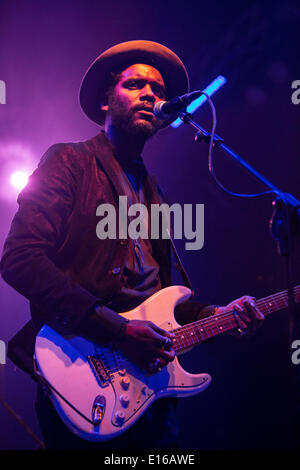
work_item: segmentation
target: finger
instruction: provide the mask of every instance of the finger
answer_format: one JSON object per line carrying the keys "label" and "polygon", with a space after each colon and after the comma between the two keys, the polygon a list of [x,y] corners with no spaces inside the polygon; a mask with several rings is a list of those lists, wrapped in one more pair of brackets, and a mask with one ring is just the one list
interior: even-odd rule
{"label": "finger", "polygon": [[145,368],[149,373],[153,374],[157,372],[158,372],[159,366],[159,365],[157,357],[156,359],[151,359],[153,360],[149,361]]}
{"label": "finger", "polygon": [[167,336],[162,336],[154,331],[152,329],[152,338],[153,344],[152,346],[156,348],[159,347],[159,348],[163,348],[166,350],[170,350],[172,347],[172,339],[174,339]]}
{"label": "finger", "polygon": [[243,307],[239,306],[238,313],[239,316],[242,321],[249,327],[257,318],[255,310],[254,306],[253,308],[254,303],[250,304],[250,302],[245,301],[243,305]]}
{"label": "finger", "polygon": [[262,320],[264,319],[264,315],[256,308],[256,305],[254,301],[249,301],[249,300],[244,302],[244,307],[246,311],[246,315],[248,316],[248,330],[250,334],[251,334],[255,333],[258,328],[262,326]]}
{"label": "finger", "polygon": [[167,362],[158,357],[151,360],[146,368],[148,371],[149,372],[153,374],[161,371],[161,369],[167,365]]}
{"label": "finger", "polygon": [[255,297],[247,296],[249,295],[245,295],[231,302],[228,306],[239,305],[237,306],[243,307],[244,303],[244,302],[248,301],[249,302],[254,302],[255,304],[256,300]]}
{"label": "finger", "polygon": [[168,365],[169,362],[165,360],[162,358],[157,358],[156,365],[157,363],[157,368],[160,369]]}
{"label": "finger", "polygon": [[159,334],[161,338],[164,338],[161,340],[165,340],[166,337],[171,339],[175,338],[175,334],[171,332],[165,330],[161,328],[155,324],[151,322],[149,322],[149,325],[153,331]]}
{"label": "finger", "polygon": [[170,361],[172,361],[175,357],[175,352],[174,354],[170,359],[170,357],[167,359],[160,356],[161,357],[155,357],[151,359],[148,363],[147,370],[152,373],[154,373],[158,372],[164,367],[168,365]]}
{"label": "finger", "polygon": [[172,339],[167,337],[164,342],[163,347],[165,350],[170,351],[172,348]]}
{"label": "finger", "polygon": [[238,324],[238,327],[242,330],[247,329],[248,325],[248,324],[244,315],[242,307],[237,304],[234,304],[232,307],[234,311],[236,320]]}
{"label": "finger", "polygon": [[264,320],[265,317],[264,316],[260,310],[257,307],[254,301],[245,301],[244,304],[247,311],[251,316],[253,318],[259,320]]}
{"label": "finger", "polygon": [[167,361],[168,362],[173,361],[175,357],[175,351],[173,350],[167,351],[163,348],[157,351],[157,355],[158,357],[163,359]]}

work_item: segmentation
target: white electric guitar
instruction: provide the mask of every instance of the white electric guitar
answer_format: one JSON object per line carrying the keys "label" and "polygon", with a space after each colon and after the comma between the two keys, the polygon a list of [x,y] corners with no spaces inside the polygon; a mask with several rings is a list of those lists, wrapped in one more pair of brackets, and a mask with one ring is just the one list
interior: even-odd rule
{"label": "white electric guitar", "polygon": [[[78,336],[64,337],[45,324],[36,338],[35,353],[36,373],[40,380],[49,388],[52,401],[59,415],[68,428],[81,438],[93,441],[103,441],[116,437],[128,429],[154,401],[162,397],[172,396],[181,397],[197,394],[206,388],[212,382],[209,374],[190,374],[180,366],[177,357],[160,371],[154,374],[147,373],[132,363],[112,344],[96,344]],[[188,299],[191,295],[191,290],[183,286],[171,286],[157,292],[136,308],[121,315],[129,319],[149,320],[166,330],[174,333],[173,347],[177,356],[207,339],[229,330],[237,328],[236,315],[234,311],[216,315],[182,326],[175,322],[173,311],[176,305]],[[284,291],[257,301],[257,305],[264,315],[283,309],[288,305],[287,292]],[[300,285],[294,288],[296,302],[300,302]]]}

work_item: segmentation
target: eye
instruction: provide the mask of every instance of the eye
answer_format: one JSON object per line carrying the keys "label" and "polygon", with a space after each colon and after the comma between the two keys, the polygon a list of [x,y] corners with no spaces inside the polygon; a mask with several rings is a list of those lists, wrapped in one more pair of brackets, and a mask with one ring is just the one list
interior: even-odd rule
{"label": "eye", "polygon": [[165,98],[165,92],[164,88],[163,88],[160,86],[153,86],[153,92],[160,98]]}
{"label": "eye", "polygon": [[135,89],[140,87],[140,86],[137,80],[132,79],[128,81],[127,81],[125,85],[127,87],[125,88],[131,89]]}

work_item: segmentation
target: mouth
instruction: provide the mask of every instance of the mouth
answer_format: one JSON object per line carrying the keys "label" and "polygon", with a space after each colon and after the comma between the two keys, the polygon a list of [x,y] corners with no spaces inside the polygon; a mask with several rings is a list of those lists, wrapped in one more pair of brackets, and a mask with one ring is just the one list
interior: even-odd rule
{"label": "mouth", "polygon": [[142,115],[143,118],[147,118],[145,119],[148,120],[153,121],[151,120],[155,117],[154,116],[152,108],[143,108],[141,109],[137,109],[136,113],[137,112]]}

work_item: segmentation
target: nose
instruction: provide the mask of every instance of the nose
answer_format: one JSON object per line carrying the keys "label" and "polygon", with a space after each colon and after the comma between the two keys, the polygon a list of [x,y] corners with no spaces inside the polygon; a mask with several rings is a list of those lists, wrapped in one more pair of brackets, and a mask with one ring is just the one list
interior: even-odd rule
{"label": "nose", "polygon": [[154,102],[155,100],[155,96],[151,87],[149,83],[147,83],[141,91],[142,91],[141,95],[140,96],[140,100],[142,101],[146,101]]}

